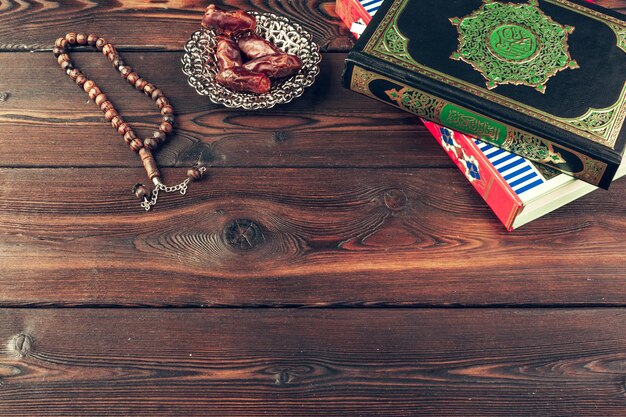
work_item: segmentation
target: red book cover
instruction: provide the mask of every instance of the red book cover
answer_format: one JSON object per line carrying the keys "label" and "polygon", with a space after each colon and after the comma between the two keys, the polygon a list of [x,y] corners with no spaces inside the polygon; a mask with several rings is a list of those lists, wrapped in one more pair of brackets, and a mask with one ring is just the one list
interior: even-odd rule
{"label": "red book cover", "polygon": [[483,153],[476,144],[474,139],[468,136],[428,121],[422,120],[424,124],[453,161],[477,191],[508,230],[512,230],[514,220],[523,207],[522,201]]}

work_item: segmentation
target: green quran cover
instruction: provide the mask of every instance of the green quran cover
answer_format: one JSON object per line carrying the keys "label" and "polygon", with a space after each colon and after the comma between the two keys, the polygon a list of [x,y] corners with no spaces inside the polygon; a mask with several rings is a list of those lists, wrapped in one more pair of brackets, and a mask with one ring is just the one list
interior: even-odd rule
{"label": "green quran cover", "polygon": [[505,2],[489,0],[386,0],[347,58],[343,80],[344,86],[460,132],[477,137],[492,144],[600,187],[608,188],[621,162],[626,142],[624,123],[626,111],[626,24],[623,15],[583,1],[549,0],[528,0]]}

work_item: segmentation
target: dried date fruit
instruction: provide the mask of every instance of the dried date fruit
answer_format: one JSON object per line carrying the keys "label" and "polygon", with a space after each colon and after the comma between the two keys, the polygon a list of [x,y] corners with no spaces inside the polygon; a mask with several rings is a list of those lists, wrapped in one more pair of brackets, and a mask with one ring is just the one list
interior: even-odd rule
{"label": "dried date fruit", "polygon": [[282,78],[290,76],[294,74],[302,68],[302,61],[298,56],[289,54],[274,54],[261,57],[250,61],[244,64],[243,67],[251,71],[262,73],[271,78]]}
{"label": "dried date fruit", "polygon": [[215,78],[216,82],[232,90],[240,92],[249,92],[259,94],[263,94],[269,92],[271,85],[270,79],[267,75],[249,70],[242,67],[232,67],[223,70],[218,73]]}
{"label": "dried date fruit", "polygon": [[256,19],[251,15],[242,10],[226,12],[218,9],[212,4],[207,7],[202,20],[202,26],[215,30],[217,34],[222,34],[230,36],[238,34],[247,31],[254,31],[256,27]]}
{"label": "dried date fruit", "polygon": [[242,53],[249,59],[254,59],[273,54],[282,53],[282,51],[272,43],[262,38],[253,32],[252,34],[241,37],[237,40],[238,45]]}
{"label": "dried date fruit", "polygon": [[242,65],[242,59],[240,51],[235,41],[229,38],[218,35],[217,40],[215,57],[219,70],[221,71],[227,68],[234,67],[238,67]]}

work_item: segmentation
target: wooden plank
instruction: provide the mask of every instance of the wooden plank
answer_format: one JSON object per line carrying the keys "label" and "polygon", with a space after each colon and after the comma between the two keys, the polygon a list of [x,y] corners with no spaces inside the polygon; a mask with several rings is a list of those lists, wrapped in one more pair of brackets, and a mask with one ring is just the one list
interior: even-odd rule
{"label": "wooden plank", "polygon": [[8,416],[126,415],[245,416],[277,415],[286,416],[407,416],[411,415],[456,416],[622,416],[626,414],[624,387],[626,329],[624,309],[526,310],[129,310],[54,309],[32,310],[0,310],[0,341],[0,414]]}
{"label": "wooden plank", "polygon": [[[193,185],[185,197],[166,195],[152,213],[145,214],[130,193],[131,184],[145,177],[141,169],[82,169],[0,169],[0,301],[2,305],[78,304],[179,306],[330,305],[525,305],[529,304],[580,305],[626,305],[626,208],[623,203],[626,192],[626,182],[618,181],[609,192],[599,191],[513,233],[507,233],[457,169],[211,169],[207,181]],[[173,183],[183,177],[184,170],[167,169],[165,179]]]}
{"label": "wooden plank", "polygon": [[51,49],[55,39],[71,31],[78,32],[96,33],[115,43],[121,49],[182,50],[186,41],[194,31],[199,30],[203,12],[208,4],[213,3],[224,9],[236,8],[274,13],[285,16],[306,28],[324,51],[348,51],[354,43],[353,37],[336,15],[334,1],[314,0],[273,0],[269,1],[253,0],[222,0],[218,1],[176,0],[155,1],[125,0],[110,2],[95,2],[83,0],[57,2],[25,2],[20,1],[4,2],[0,9],[0,49],[5,51]]}
{"label": "wooden plank", "polygon": [[[325,54],[320,78],[302,97],[288,104],[264,111],[235,110],[212,104],[189,87],[181,70],[180,53],[126,53],[122,56],[145,77],[161,87],[176,107],[177,127],[169,142],[156,156],[162,166],[186,165],[199,158],[212,166],[376,166],[399,167],[424,166],[452,166],[451,162],[416,117],[342,88],[339,83],[345,54]],[[0,93],[6,98],[0,102],[0,128],[2,132],[0,143],[0,166],[117,166],[136,167],[137,159],[82,90],[76,87],[53,61],[52,54],[0,53],[0,77],[3,81]],[[98,53],[76,53],[76,62],[97,82],[139,134],[149,135],[160,120],[154,103],[125,83]]]}

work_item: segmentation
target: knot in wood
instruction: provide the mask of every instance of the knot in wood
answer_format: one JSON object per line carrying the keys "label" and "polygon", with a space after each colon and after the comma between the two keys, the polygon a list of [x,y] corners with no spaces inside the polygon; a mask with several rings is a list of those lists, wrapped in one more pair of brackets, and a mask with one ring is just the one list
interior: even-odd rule
{"label": "knot in wood", "polygon": [[10,95],[8,92],[0,92],[0,102],[4,102],[8,100]]}
{"label": "knot in wood", "polygon": [[28,355],[31,351],[33,346],[33,342],[32,338],[28,335],[24,334],[19,334],[13,338],[13,342],[12,345],[13,349],[18,355],[23,357]]}
{"label": "knot in wood", "polygon": [[293,380],[295,376],[292,374],[287,370],[283,370],[275,374],[274,380],[276,385],[284,386],[285,385],[290,384]]}
{"label": "knot in wood", "polygon": [[400,189],[389,189],[384,192],[383,199],[386,207],[392,211],[399,211],[405,208],[407,204],[407,197],[404,191]]}
{"label": "knot in wood", "polygon": [[287,131],[279,130],[272,133],[272,137],[275,142],[281,144],[279,143],[283,143],[287,141],[289,137],[289,135]]}
{"label": "knot in wood", "polygon": [[264,236],[261,227],[253,221],[246,219],[236,219],[224,229],[224,233],[225,241],[231,246],[236,249],[245,251],[254,249],[264,242]]}

